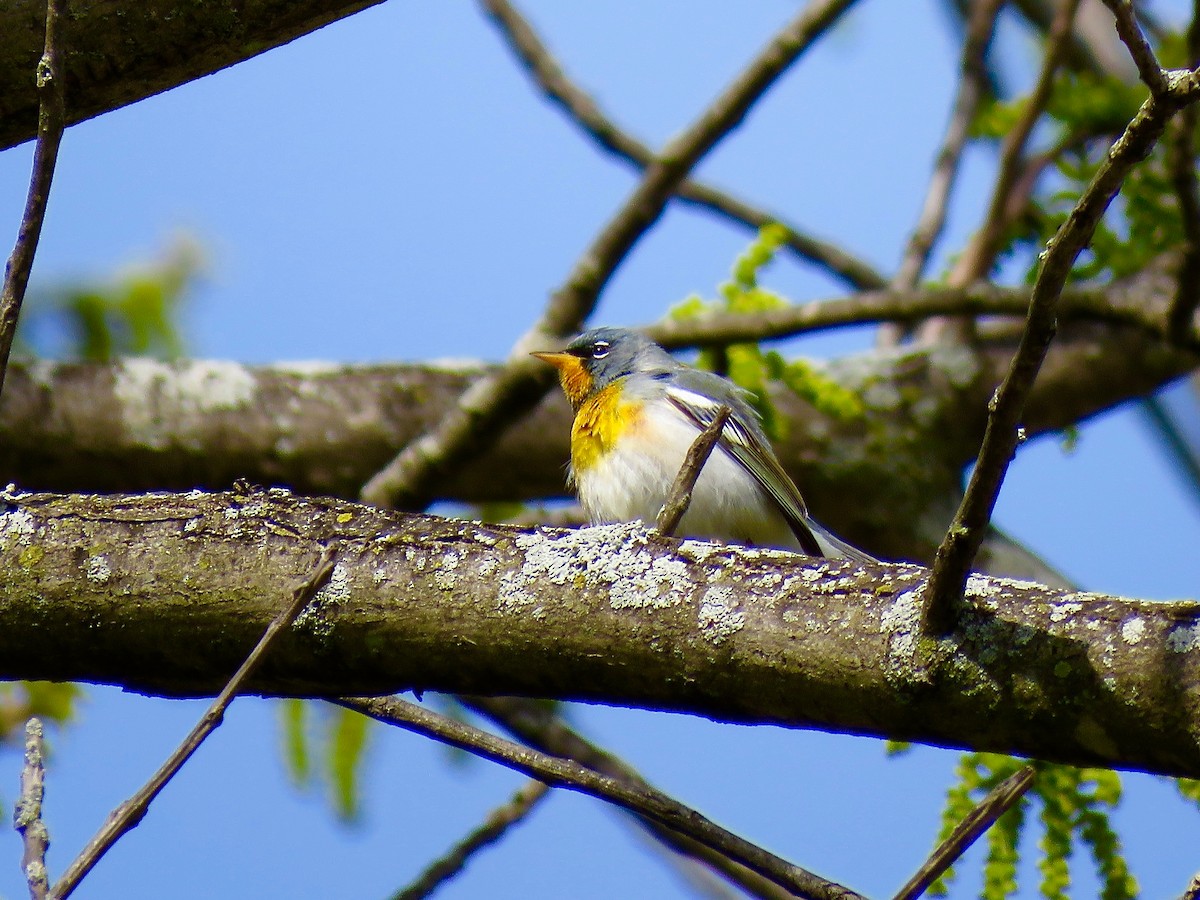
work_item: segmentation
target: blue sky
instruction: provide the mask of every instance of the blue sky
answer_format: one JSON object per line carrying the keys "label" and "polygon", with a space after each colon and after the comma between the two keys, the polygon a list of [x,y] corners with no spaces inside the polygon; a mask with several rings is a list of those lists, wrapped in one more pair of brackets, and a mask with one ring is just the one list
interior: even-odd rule
{"label": "blue sky", "polygon": [[[103,276],[156,255],[181,231],[206,247],[209,274],[185,310],[187,334],[194,355],[264,362],[279,359],[382,360],[503,356],[635,182],[629,169],[598,152],[533,91],[489,26],[470,3],[390,2],[241,65],[69,130],[66,136],[34,280],[43,285]],[[274,704],[245,698],[134,831],[90,875],[78,897],[386,896],[517,788],[522,779],[486,763],[456,764],[442,749],[418,738],[376,729],[369,752],[364,821],[352,829],[335,823],[319,793],[297,793],[282,769]],[[956,44],[938,3],[866,4],[786,78],[699,170],[702,176],[837,241],[890,272],[920,204],[954,84]],[[895,889],[925,857],[956,754],[927,748],[888,762],[878,741],[770,728],[725,727],[687,717],[588,707],[575,715],[582,728],[708,816],[802,864],[874,896]],[[1087,424],[1073,453],[1047,438],[1023,449],[1001,496],[997,521],[1089,588],[1157,598],[1196,596],[1200,513],[1135,413],[1120,410]],[[654,146],[684,127],[792,12],[794,4],[689,2],[566,4],[541,0],[522,5],[566,66],[614,118]],[[577,795],[554,794],[504,846],[486,853],[443,892],[446,897],[687,896],[619,815]],[[198,717],[203,707],[95,689],[76,726],[56,737],[47,793],[52,872],[60,872],[110,809],[143,781]],[[702,214],[673,207],[620,270],[602,299],[596,323],[642,324],[692,292],[711,296],[749,235]],[[1177,801],[1163,781],[1134,775],[1118,821],[1146,896],[1176,895],[1200,864],[1200,812]],[[951,209],[947,247],[959,246],[979,215],[992,158],[973,150]],[[815,270],[782,258],[768,272],[769,285],[799,300],[844,293]],[[0,154],[0,211],[15,228],[27,185],[30,145]],[[23,897],[17,836],[0,830],[0,897]],[[795,351],[825,357],[867,347],[870,336],[860,331],[796,341]],[[1027,79],[1030,57],[1017,30],[1005,27],[1005,59],[1013,76]],[[19,766],[15,753],[0,753],[0,798],[12,800]],[[1096,892],[1082,859],[1080,897]],[[978,883],[967,876],[955,896],[972,896]]]}

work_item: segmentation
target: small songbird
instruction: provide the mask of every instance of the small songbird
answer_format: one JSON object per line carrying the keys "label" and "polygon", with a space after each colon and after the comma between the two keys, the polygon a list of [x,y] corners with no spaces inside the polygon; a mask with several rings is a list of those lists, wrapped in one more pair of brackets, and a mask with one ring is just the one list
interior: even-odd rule
{"label": "small songbird", "polygon": [[682,364],[649,339],[633,330],[604,327],[586,331],[561,351],[532,354],[557,368],[562,387],[575,412],[571,435],[571,476],[586,514],[593,524],[638,520],[652,524],[666,500],[686,454],[696,437],[712,422],[723,405],[732,411],[695,485],[691,503],[679,526],[680,535],[801,551],[807,555],[846,558],[867,564],[876,560],[836,537],[811,518],[799,491],[782,468],[744,391],[723,377]]}

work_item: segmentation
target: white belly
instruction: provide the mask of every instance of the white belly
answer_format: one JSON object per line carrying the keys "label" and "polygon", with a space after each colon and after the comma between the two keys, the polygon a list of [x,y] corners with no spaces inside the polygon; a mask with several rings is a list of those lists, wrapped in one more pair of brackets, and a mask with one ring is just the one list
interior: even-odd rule
{"label": "white belly", "polygon": [[[654,428],[643,428],[623,436],[618,449],[608,452],[586,471],[574,475],[580,501],[592,524],[640,520],[653,526],[691,444],[700,432],[671,408],[668,414],[654,417],[662,424]],[[745,544],[799,550],[799,542],[769,496],[749,473],[718,447],[712,452],[699,478],[688,510],[677,529],[678,536],[730,541]]]}

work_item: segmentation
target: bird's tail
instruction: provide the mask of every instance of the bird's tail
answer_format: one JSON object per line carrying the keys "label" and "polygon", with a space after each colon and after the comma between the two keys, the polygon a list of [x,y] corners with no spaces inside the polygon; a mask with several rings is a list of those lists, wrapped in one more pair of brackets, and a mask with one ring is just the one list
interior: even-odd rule
{"label": "bird's tail", "polygon": [[806,523],[825,557],[847,559],[862,564],[876,564],[880,561],[867,553],[849,544],[826,529],[809,516]]}

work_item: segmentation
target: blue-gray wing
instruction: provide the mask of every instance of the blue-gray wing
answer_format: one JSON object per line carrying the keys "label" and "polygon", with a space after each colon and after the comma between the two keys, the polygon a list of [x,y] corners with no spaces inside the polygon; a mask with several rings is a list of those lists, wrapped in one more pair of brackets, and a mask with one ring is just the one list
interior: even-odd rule
{"label": "blue-gray wing", "polygon": [[722,405],[728,405],[732,412],[723,429],[718,447],[750,473],[771,497],[789,525],[805,554],[849,558],[861,563],[877,562],[873,557],[850,545],[826,530],[810,516],[801,494],[776,457],[758,423],[757,416],[738,389],[717,375],[696,370],[679,372],[666,393],[671,403],[702,430],[712,423]]}
{"label": "blue-gray wing", "polygon": [[701,430],[707,428],[713,421],[722,405],[728,405],[732,412],[723,429],[718,446],[749,473],[773,499],[806,554],[817,556],[825,555],[810,528],[807,510],[801,495],[778,461],[754,419],[754,412],[742,397],[733,394],[728,384],[721,379],[722,394],[728,395],[717,399],[680,385],[667,387],[669,401]]}

